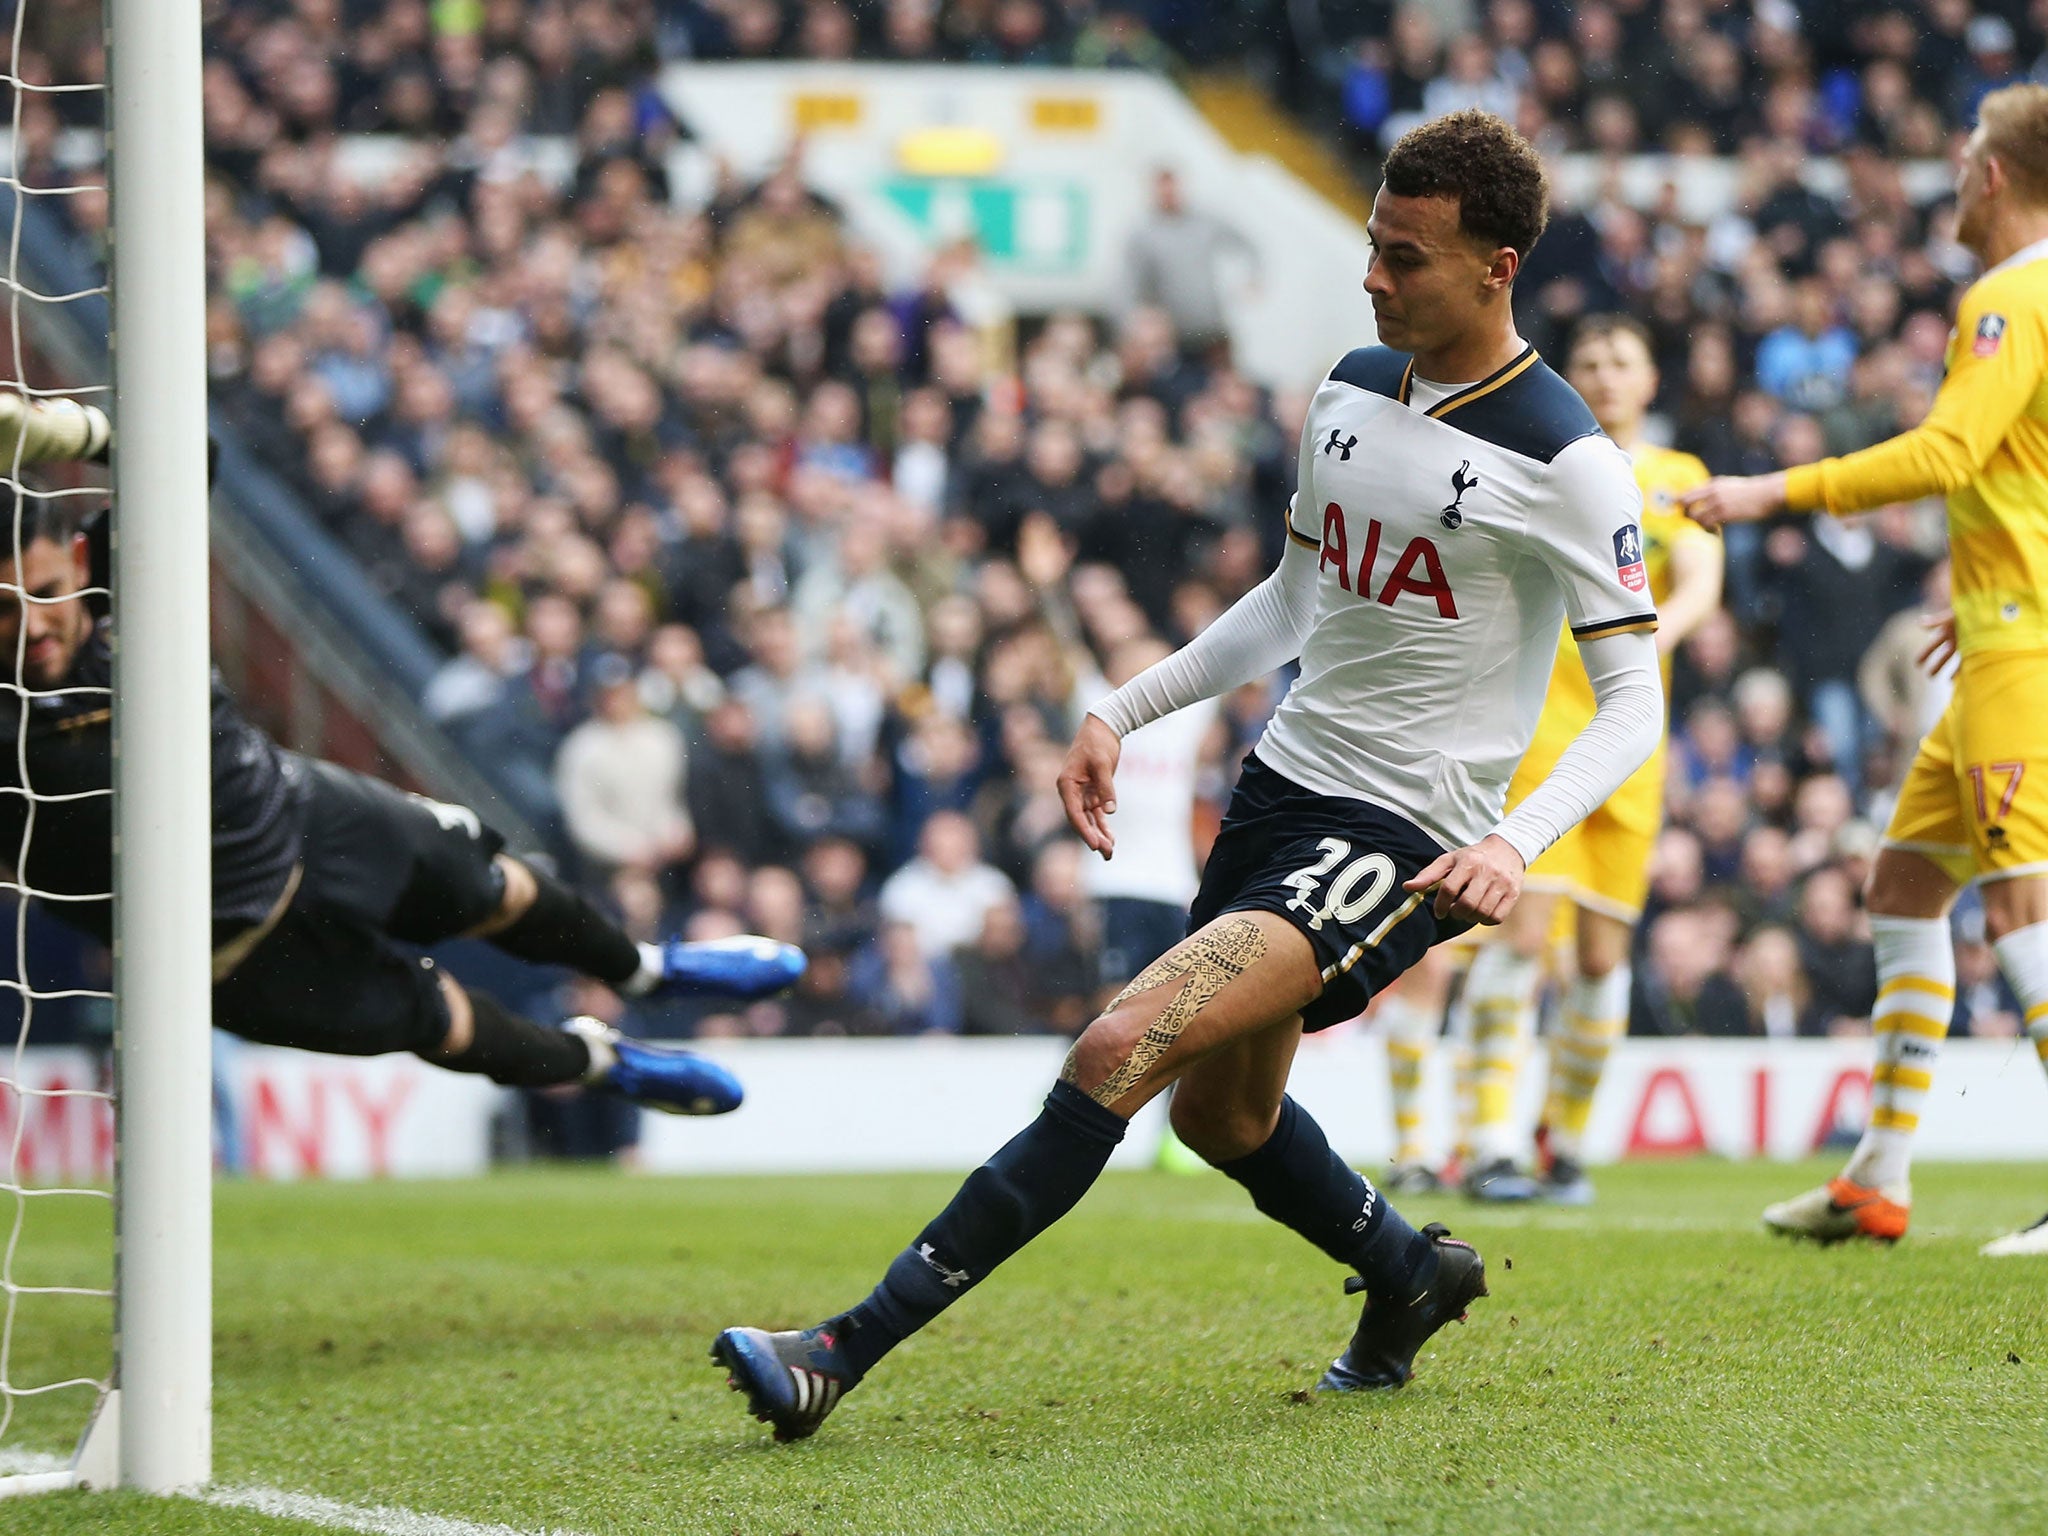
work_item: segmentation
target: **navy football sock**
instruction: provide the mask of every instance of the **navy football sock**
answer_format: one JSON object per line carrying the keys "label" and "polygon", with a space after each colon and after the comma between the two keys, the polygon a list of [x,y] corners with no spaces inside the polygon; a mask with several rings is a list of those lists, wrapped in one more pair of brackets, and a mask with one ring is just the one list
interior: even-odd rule
{"label": "navy football sock", "polygon": [[1413,1229],[1372,1185],[1333,1152],[1315,1120],[1289,1097],[1283,1099],[1276,1130],[1258,1150],[1217,1167],[1249,1190],[1257,1210],[1291,1228],[1340,1263],[1357,1270],[1371,1296],[1406,1304],[1434,1282],[1438,1261],[1433,1243]]}
{"label": "navy football sock", "polygon": [[1066,1213],[1094,1183],[1127,1130],[1127,1122],[1070,1083],[1056,1082],[1039,1117],[969,1176],[952,1201],[891,1264],[882,1281],[865,1301],[827,1325],[836,1335],[836,1346],[856,1378],[863,1375],[891,1348],[930,1321],[1000,1264]]}

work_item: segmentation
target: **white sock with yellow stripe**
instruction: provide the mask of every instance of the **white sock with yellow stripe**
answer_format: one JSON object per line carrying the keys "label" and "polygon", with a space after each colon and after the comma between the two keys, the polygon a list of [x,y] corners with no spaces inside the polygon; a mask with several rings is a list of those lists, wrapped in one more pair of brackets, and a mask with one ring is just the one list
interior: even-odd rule
{"label": "white sock with yellow stripe", "polygon": [[1473,1051],[1469,1039],[1459,1038],[1455,1043],[1453,1056],[1454,1160],[1462,1167],[1470,1167],[1474,1156],[1472,1133],[1475,1118],[1476,1086]]}
{"label": "white sock with yellow stripe", "polygon": [[1993,945],[2001,970],[2019,1003],[2026,1028],[2044,1065],[2048,1068],[2048,923],[2037,923],[2011,932],[1994,941]]}
{"label": "white sock with yellow stripe", "polygon": [[1520,955],[1507,943],[1495,943],[1484,948],[1472,964],[1463,1001],[1470,1020],[1474,1096],[1471,1135],[1474,1162],[1481,1166],[1516,1155],[1517,1145],[1513,1116],[1516,1076],[1533,1030],[1536,994],[1540,976],[1540,960]]}
{"label": "white sock with yellow stripe", "polygon": [[1871,1110],[1867,1128],[1843,1175],[1864,1186],[1879,1187],[1898,1184],[1908,1179],[1912,1141],[1954,1006],[1956,970],[1953,944],[1947,920],[1874,916],[1871,923],[1878,987],[1872,1024],[1876,1047]]}
{"label": "white sock with yellow stripe", "polygon": [[1614,1042],[1626,1033],[1632,978],[1630,967],[1623,963],[1599,978],[1580,978],[1570,987],[1560,1027],[1551,1042],[1550,1071],[1544,1115],[1553,1152],[1575,1160],[1581,1159],[1583,1137],[1604,1068]]}
{"label": "white sock with yellow stripe", "polygon": [[1428,1163],[1428,1150],[1424,1137],[1422,1092],[1424,1069],[1439,1022],[1432,1011],[1397,993],[1386,995],[1375,1015],[1384,1032],[1390,1092],[1397,1142],[1393,1162],[1398,1165]]}

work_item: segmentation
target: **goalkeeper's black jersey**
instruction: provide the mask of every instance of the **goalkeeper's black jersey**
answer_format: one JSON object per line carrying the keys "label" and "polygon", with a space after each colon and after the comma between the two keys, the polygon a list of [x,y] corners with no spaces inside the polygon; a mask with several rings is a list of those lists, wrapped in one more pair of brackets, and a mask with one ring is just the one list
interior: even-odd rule
{"label": "goalkeeper's black jersey", "polygon": [[[111,787],[111,697],[95,692],[29,700],[26,734],[21,731],[19,695],[0,690],[0,866],[15,868],[31,891],[44,894],[52,915],[109,943],[112,929],[112,798],[106,794],[37,803],[23,863],[23,838],[30,804],[21,791],[25,763],[28,788],[39,796],[64,796]],[[216,672],[212,680],[213,914],[217,935],[261,922],[281,896],[302,851],[308,776],[304,761],[278,746],[244,717]],[[105,625],[82,648],[63,687],[94,689],[110,687],[112,662]]]}

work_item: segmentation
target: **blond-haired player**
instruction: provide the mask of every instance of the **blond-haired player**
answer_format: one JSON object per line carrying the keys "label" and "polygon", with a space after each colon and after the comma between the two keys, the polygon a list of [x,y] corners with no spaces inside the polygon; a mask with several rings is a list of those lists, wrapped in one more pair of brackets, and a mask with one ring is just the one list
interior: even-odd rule
{"label": "blond-haired player", "polygon": [[[1945,492],[1954,600],[1923,660],[1961,656],[1950,707],[1918,747],[1871,876],[1867,895],[1877,961],[1876,1052],[1870,1124],[1841,1177],[1764,1213],[1774,1230],[1829,1241],[1853,1237],[1896,1240],[1908,1224],[1910,1144],[1952,1010],[1956,972],[1946,915],[1964,883],[1979,883],[1989,935],[2039,1052],[2048,1060],[2048,87],[2028,83],[1988,94],[1962,157],[1957,182],[1957,237],[1987,268],[1961,297],[1943,384],[1922,425],[1864,451],[1766,476],[1718,479],[1686,497],[1689,513],[1710,528],[1784,509],[1846,513]],[[2048,1254],[2048,1217],[1983,1249],[1990,1255]]]}
{"label": "blond-haired player", "polygon": [[[1630,945],[1647,893],[1650,855],[1661,824],[1666,754],[1661,742],[1656,754],[1601,806],[1530,865],[1523,900],[1473,962],[1460,1003],[1471,1061],[1471,1160],[1463,1188],[1479,1200],[1549,1199],[1578,1205],[1591,1201],[1592,1188],[1583,1171],[1581,1142],[1606,1058],[1615,1038],[1625,1032],[1631,984]],[[1670,653],[1720,604],[1724,557],[1718,541],[1685,517],[1675,497],[1709,478],[1699,459],[1646,441],[1643,424],[1660,383],[1649,336],[1641,323],[1622,315],[1598,315],[1579,324],[1566,357],[1566,375],[1608,435],[1630,455],[1643,498],[1640,549],[1616,552],[1626,583],[1653,598],[1661,620],[1656,640],[1668,674]],[[1545,954],[1558,929],[1573,930],[1571,972],[1552,1049],[1544,1120],[1547,1164],[1533,1181],[1516,1168],[1515,1077],[1533,1031]],[[1540,783],[1592,715],[1595,703],[1583,663],[1568,634],[1558,647],[1540,724],[1508,792],[1511,805]]]}

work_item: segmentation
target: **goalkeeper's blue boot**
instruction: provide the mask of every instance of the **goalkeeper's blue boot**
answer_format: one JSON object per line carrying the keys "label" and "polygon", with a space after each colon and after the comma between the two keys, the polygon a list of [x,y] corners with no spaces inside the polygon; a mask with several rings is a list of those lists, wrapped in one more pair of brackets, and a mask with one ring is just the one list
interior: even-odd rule
{"label": "goalkeeper's blue boot", "polygon": [[776,1441],[786,1442],[809,1437],[858,1380],[842,1356],[831,1323],[804,1330],[774,1332],[748,1327],[727,1328],[715,1338],[710,1358],[728,1371],[728,1386],[744,1394],[755,1419],[772,1425]]}
{"label": "goalkeeper's blue boot", "polygon": [[662,945],[662,979],[659,990],[668,994],[710,995],[751,1002],[781,992],[801,978],[808,964],[802,949],[755,934],[704,941],[666,940]]}
{"label": "goalkeeper's blue boot", "polygon": [[596,1019],[581,1016],[565,1023],[564,1028],[582,1038],[590,1050],[591,1065],[585,1081],[588,1086],[621,1095],[649,1108],[675,1114],[703,1116],[729,1113],[740,1106],[745,1092],[737,1078],[724,1067],[691,1051],[639,1041]]}
{"label": "goalkeeper's blue boot", "polygon": [[[1399,1388],[1412,1378],[1415,1355],[1431,1336],[1452,1321],[1464,1321],[1470,1302],[1488,1295],[1483,1258],[1468,1244],[1451,1238],[1447,1227],[1431,1222],[1421,1232],[1431,1240],[1438,1257],[1438,1274],[1423,1294],[1405,1303],[1369,1295],[1357,1329],[1349,1345],[1317,1383],[1318,1391],[1341,1392]],[[1346,1282],[1347,1294],[1365,1289],[1365,1281],[1356,1276]]]}

